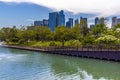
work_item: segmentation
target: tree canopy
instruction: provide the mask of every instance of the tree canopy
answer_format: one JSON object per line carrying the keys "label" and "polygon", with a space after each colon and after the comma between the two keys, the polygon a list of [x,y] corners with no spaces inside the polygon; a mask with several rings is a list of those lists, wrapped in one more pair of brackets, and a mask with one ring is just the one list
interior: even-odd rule
{"label": "tree canopy", "polygon": [[55,31],[51,31],[51,29],[47,27],[41,26],[30,26],[22,28],[16,28],[16,26],[11,27],[13,28],[7,27],[1,28],[0,31],[0,41],[4,41],[8,43],[11,42],[17,42],[19,44],[23,44],[27,42],[33,42],[31,41],[42,42],[48,42],[46,41],[50,42],[50,45],[53,46],[53,45],[55,46],[63,44],[62,45],[62,46],[69,45],[69,46],[84,45],[99,44],[97,43],[102,44],[100,43],[105,44],[117,44],[115,43],[119,44],[120,34],[120,24],[116,25],[114,28],[110,28],[112,29],[105,27],[107,26],[103,24],[99,24],[97,25],[92,29],[90,29],[86,26],[83,27],[82,24],[84,24],[84,21],[80,23],[81,24],[76,25],[72,28],[71,29],[64,26],[60,26],[56,27]]}

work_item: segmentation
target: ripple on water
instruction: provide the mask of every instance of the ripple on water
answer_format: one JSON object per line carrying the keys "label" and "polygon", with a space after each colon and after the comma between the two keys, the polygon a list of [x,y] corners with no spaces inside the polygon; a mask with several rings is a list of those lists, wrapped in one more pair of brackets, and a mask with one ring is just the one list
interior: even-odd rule
{"label": "ripple on water", "polygon": [[25,57],[27,55],[20,55],[8,54],[0,54],[0,61],[8,60],[11,61],[15,61],[21,58],[21,57]]}
{"label": "ripple on water", "polygon": [[[41,54],[34,52],[26,51],[22,50],[10,49],[15,52],[14,53],[9,51],[11,50],[4,49],[4,51],[0,51],[1,52],[0,55],[0,80],[108,80],[112,79],[115,80],[119,80],[119,79],[115,77],[119,77],[119,69],[120,65],[115,63],[115,64],[111,62],[109,63],[103,62],[105,61],[100,61],[85,59],[79,59],[71,57],[66,57],[55,55]],[[32,53],[33,54],[28,54],[28,53]],[[103,73],[107,72],[106,73],[106,74]],[[2,50],[1,48],[0,50]],[[94,65],[94,69],[93,67]],[[106,67],[108,68],[105,68]],[[117,79],[114,79],[115,78]]]}

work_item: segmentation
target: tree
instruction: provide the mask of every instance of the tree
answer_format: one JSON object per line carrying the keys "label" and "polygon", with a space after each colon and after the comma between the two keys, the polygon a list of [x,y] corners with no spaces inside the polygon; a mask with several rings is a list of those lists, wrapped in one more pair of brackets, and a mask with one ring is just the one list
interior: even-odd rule
{"label": "tree", "polygon": [[85,45],[90,45],[95,43],[95,39],[94,36],[90,35],[89,35],[85,37],[84,37],[82,41],[82,44]]}
{"label": "tree", "polygon": [[115,29],[115,30],[119,28],[120,28],[120,24],[116,24],[118,25],[115,25],[113,29]]}
{"label": "tree", "polygon": [[57,27],[55,31],[54,40],[59,41],[61,41],[63,44],[64,47],[64,42],[68,40],[71,40],[71,29],[67,28],[63,26],[58,26],[60,27]]}
{"label": "tree", "polygon": [[53,34],[49,28],[47,27],[36,27],[32,30],[35,30],[36,34],[35,40],[36,39],[38,41],[46,41],[53,40],[53,35],[51,34]]}
{"label": "tree", "polygon": [[116,38],[120,38],[120,30],[115,30],[113,33],[113,34]]}
{"label": "tree", "polygon": [[60,26],[56,28],[54,38],[56,41],[66,41],[71,39],[71,29],[67,28],[63,26]]}
{"label": "tree", "polygon": [[81,31],[83,35],[83,36],[87,36],[89,33],[89,28],[86,26],[82,28]]}
{"label": "tree", "polygon": [[72,28],[71,31],[71,39],[77,40],[81,40],[82,34],[81,33],[80,26],[76,26]]}
{"label": "tree", "polygon": [[95,37],[99,37],[106,33],[107,29],[106,25],[104,24],[99,24],[97,25],[93,28],[91,32],[92,32],[92,33]]}
{"label": "tree", "polygon": [[111,35],[106,35],[106,36],[98,38],[96,41],[96,43],[101,44],[114,44],[119,43],[119,39]]}

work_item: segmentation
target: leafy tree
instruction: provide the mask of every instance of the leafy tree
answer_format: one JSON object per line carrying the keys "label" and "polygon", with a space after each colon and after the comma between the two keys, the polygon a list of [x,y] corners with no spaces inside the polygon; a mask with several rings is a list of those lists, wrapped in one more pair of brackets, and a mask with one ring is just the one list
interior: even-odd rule
{"label": "leafy tree", "polygon": [[63,26],[58,26],[60,27],[57,27],[55,31],[54,40],[59,41],[61,41],[63,44],[64,47],[64,42],[72,39],[71,33],[71,29],[67,28]]}
{"label": "leafy tree", "polygon": [[95,43],[95,39],[94,36],[90,35],[89,35],[85,37],[84,37],[82,41],[82,44],[85,45],[90,45]]}
{"label": "leafy tree", "polygon": [[120,38],[120,30],[115,30],[113,33],[116,38]]}
{"label": "leafy tree", "polygon": [[36,38],[34,38],[38,41],[48,41],[53,39],[53,36],[51,30],[47,27],[35,27],[34,29],[36,33]]}
{"label": "leafy tree", "polygon": [[113,29],[107,29],[105,36],[106,35],[114,35],[114,33]]}
{"label": "leafy tree", "polygon": [[115,25],[113,29],[116,30],[116,29],[120,28],[120,24],[116,24],[118,25]]}
{"label": "leafy tree", "polygon": [[80,25],[81,33],[83,36],[87,36],[89,34],[89,30],[91,29],[88,28],[86,20],[82,19],[84,20],[81,20]]}
{"label": "leafy tree", "polygon": [[92,30],[93,31],[91,31],[94,36],[95,34],[95,37],[99,37],[106,33],[107,29],[106,25],[104,24],[99,24],[95,26]]}
{"label": "leafy tree", "polygon": [[59,26],[61,27],[57,27],[55,31],[54,39],[57,41],[66,41],[71,39],[71,33],[70,29],[63,26]]}
{"label": "leafy tree", "polygon": [[81,40],[82,35],[81,32],[80,26],[76,26],[72,28],[71,31],[71,39],[76,40]]}
{"label": "leafy tree", "polygon": [[106,35],[106,36],[98,38],[96,41],[98,44],[114,44],[119,43],[119,39],[111,35]]}
{"label": "leafy tree", "polygon": [[83,36],[87,36],[89,33],[89,28],[86,26],[82,28],[81,33],[82,31]]}

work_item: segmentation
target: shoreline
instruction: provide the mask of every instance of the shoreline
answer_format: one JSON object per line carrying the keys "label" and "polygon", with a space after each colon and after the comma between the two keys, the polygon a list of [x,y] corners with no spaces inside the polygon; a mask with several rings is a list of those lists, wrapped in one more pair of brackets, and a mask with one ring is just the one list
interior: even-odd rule
{"label": "shoreline", "polygon": [[110,50],[106,49],[102,50],[96,49],[93,50],[89,49],[76,49],[78,48],[74,49],[68,48],[70,49],[64,48],[66,49],[62,48],[64,49],[60,48],[43,48],[29,47],[22,46],[8,45],[1,45],[0,47],[11,48],[16,49],[27,50],[31,51],[42,52],[50,54],[64,55],[67,56],[65,55],[69,56],[80,57],[87,58],[98,59],[102,60],[113,61],[120,62],[120,50]]}

